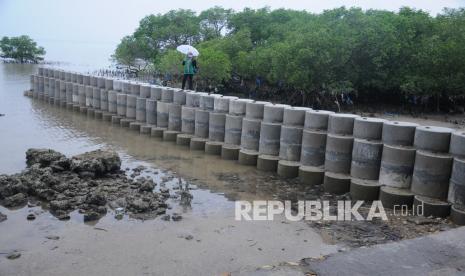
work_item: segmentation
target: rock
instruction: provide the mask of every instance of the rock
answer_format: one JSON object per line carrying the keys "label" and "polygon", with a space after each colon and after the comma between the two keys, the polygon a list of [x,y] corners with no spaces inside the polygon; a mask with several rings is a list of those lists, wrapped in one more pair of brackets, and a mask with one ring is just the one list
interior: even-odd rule
{"label": "rock", "polygon": [[87,195],[86,201],[84,201],[88,204],[91,204],[99,206],[102,206],[106,204],[107,203],[106,199],[104,195],[100,193],[93,193],[95,194],[91,194]]}
{"label": "rock", "polygon": [[58,211],[53,212],[54,215],[57,219],[62,220],[69,220],[70,218],[69,214],[65,211],[61,210],[56,210]]}
{"label": "rock", "polygon": [[50,208],[52,211],[61,210],[68,210],[70,207],[70,202],[67,200],[54,200],[50,202]]}
{"label": "rock", "polygon": [[13,252],[6,255],[6,257],[7,259],[12,260],[17,259],[21,257],[21,254],[18,252]]}
{"label": "rock", "polygon": [[167,214],[167,215],[162,216],[161,219],[166,221],[170,221],[171,218],[170,215]]}
{"label": "rock", "polygon": [[33,214],[28,214],[27,216],[27,220],[35,220],[36,218],[37,217]]}
{"label": "rock", "polygon": [[139,187],[139,190],[143,192],[152,192],[155,187],[155,182],[154,184],[153,180],[143,179],[143,181],[141,181],[141,183]]}
{"label": "rock", "polygon": [[0,223],[7,220],[7,215],[4,214],[0,212]]}
{"label": "rock", "polygon": [[53,161],[57,161],[61,159],[66,159],[66,157],[62,154],[56,151],[49,149],[28,149],[26,153],[26,163],[28,167],[29,167],[35,164],[39,164],[41,168],[42,167],[45,167],[50,165]]}
{"label": "rock", "polygon": [[192,240],[193,238],[193,236],[192,235],[189,235],[185,236],[185,239],[188,240]]}
{"label": "rock", "polygon": [[173,221],[178,221],[182,220],[182,216],[180,214],[174,213],[173,214],[171,217]]}
{"label": "rock", "polygon": [[46,236],[45,238],[51,240],[58,240],[61,238],[59,236],[53,235],[48,235],[50,236]]}
{"label": "rock", "polygon": [[89,172],[93,173],[98,176],[101,176],[111,172],[114,172],[119,170],[121,166],[121,160],[116,152],[110,151],[97,150],[95,151],[89,152],[75,156],[71,160],[71,169],[76,172]]}
{"label": "rock", "polygon": [[88,211],[90,212],[85,213],[83,219],[84,217],[84,222],[88,222],[98,220],[100,218],[100,214],[96,212],[92,211]]}
{"label": "rock", "polygon": [[135,212],[140,213],[147,211],[150,207],[149,203],[141,199],[137,199],[129,203],[129,208],[134,210]]}
{"label": "rock", "polygon": [[22,193],[18,193],[4,199],[4,206],[9,207],[14,207],[26,204],[27,202],[27,197]]}

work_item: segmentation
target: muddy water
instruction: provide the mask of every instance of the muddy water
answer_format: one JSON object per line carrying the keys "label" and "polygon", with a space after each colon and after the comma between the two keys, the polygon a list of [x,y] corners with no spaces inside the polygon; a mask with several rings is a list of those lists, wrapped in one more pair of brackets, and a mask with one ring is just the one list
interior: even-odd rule
{"label": "muddy water", "polygon": [[[338,247],[325,244],[320,236],[302,222],[287,222],[281,218],[267,222],[242,222],[234,220],[234,200],[271,199],[276,198],[297,197],[306,192],[300,187],[293,187],[292,183],[282,182],[273,175],[260,173],[253,168],[237,165],[233,162],[196,152],[99,121],[87,118],[83,115],[23,97],[22,92],[29,87],[28,75],[37,70],[34,66],[0,64],[0,113],[6,114],[0,118],[0,173],[17,173],[25,167],[25,151],[32,147],[52,148],[68,155],[72,155],[99,148],[113,149],[119,153],[123,161],[123,166],[131,168],[142,164],[150,168],[146,174],[153,177],[157,183],[165,182],[168,187],[176,186],[179,180],[190,183],[197,188],[192,191],[194,198],[190,208],[181,208],[175,199],[169,201],[172,208],[168,213],[179,212],[184,218],[178,222],[169,222],[158,219],[147,221],[134,220],[126,217],[118,222],[111,213],[95,224],[83,224],[81,215],[74,213],[68,222],[58,221],[47,212],[39,207],[27,207],[12,211],[0,206],[0,211],[8,216],[8,220],[0,224],[0,275],[82,275],[142,275],[214,275],[224,272],[253,272],[257,267],[287,261],[296,261],[304,257],[315,257],[336,251]],[[21,258],[14,260],[5,259],[5,254],[15,250],[21,252]],[[33,221],[26,221],[26,215],[34,212],[38,218]],[[47,239],[51,236],[59,236],[58,240]]]}

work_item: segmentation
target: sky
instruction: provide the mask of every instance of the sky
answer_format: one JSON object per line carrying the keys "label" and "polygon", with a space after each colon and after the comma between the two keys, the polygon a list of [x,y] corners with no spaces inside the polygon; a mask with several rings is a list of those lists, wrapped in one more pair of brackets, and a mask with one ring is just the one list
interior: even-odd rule
{"label": "sky", "polygon": [[87,65],[109,65],[109,58],[115,47],[123,36],[131,34],[137,27],[140,19],[149,14],[164,13],[170,10],[180,8],[191,9],[198,12],[217,5],[236,10],[241,10],[245,7],[258,8],[268,6],[272,9],[283,8],[302,10],[318,13],[324,10],[343,6],[350,7],[354,6],[366,9],[383,9],[396,11],[403,6],[407,6],[427,11],[434,15],[440,12],[445,7],[456,8],[465,6],[465,0],[387,0],[383,1],[367,0],[356,1],[352,0],[258,0],[221,0],[217,1],[201,0],[194,1],[176,0],[165,1],[149,0],[49,0],[0,0],[0,37],[6,36],[29,35],[47,50],[46,60],[62,61]]}

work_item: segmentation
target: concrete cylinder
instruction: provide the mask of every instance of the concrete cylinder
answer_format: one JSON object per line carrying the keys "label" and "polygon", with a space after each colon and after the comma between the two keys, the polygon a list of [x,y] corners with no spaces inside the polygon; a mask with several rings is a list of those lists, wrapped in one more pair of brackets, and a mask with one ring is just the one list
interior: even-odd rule
{"label": "concrete cylinder", "polygon": [[83,75],[83,85],[87,86],[91,85],[91,79],[90,75]]}
{"label": "concrete cylinder", "polygon": [[386,186],[397,188],[410,189],[413,171],[415,159],[415,154],[416,150],[412,147],[407,147],[388,145],[383,145],[383,150],[380,168],[379,183]]}
{"label": "concrete cylinder", "polygon": [[117,96],[117,115],[120,116],[126,116],[126,112],[127,106],[126,108],[127,100],[127,94],[122,93],[118,93]]}
{"label": "concrete cylinder", "polygon": [[129,81],[125,80],[122,83],[122,91],[123,93],[128,95],[131,94],[131,88],[132,90],[131,84],[133,84]]}
{"label": "concrete cylinder", "polygon": [[182,110],[182,106],[173,102],[169,104],[169,114],[168,125],[168,129],[174,131],[181,131],[181,126],[182,122],[181,117]]}
{"label": "concrete cylinder", "polygon": [[312,166],[316,167],[323,166],[325,161],[326,142],[327,136],[327,131],[303,129],[303,133],[302,138],[301,163],[301,164],[305,166]]}
{"label": "concrete cylinder", "polygon": [[253,101],[254,100],[246,99],[239,99],[237,100],[231,100],[229,104],[229,114],[234,115],[245,115],[246,111],[246,104],[248,103],[252,103]]}
{"label": "concrete cylinder", "polygon": [[136,117],[136,112],[137,96],[135,95],[127,95],[126,104],[126,118],[131,119],[135,119]]}
{"label": "concrete cylinder", "polygon": [[156,112],[157,116],[157,127],[163,128],[167,128],[168,127],[169,113],[169,107],[168,103],[160,101],[157,101],[157,107]]}
{"label": "concrete cylinder", "polygon": [[233,145],[239,145],[241,144],[242,124],[243,117],[242,116],[232,115],[228,114],[227,116],[226,114],[225,127],[225,143]]}
{"label": "concrete cylinder", "polygon": [[328,134],[327,136],[325,158],[325,170],[329,172],[335,173],[348,174],[350,173],[352,154],[354,140],[352,136],[344,136],[332,134]]}
{"label": "concrete cylinder", "polygon": [[414,145],[417,149],[421,150],[425,150],[435,152],[440,152],[444,153],[449,152],[450,140],[451,134],[453,130],[449,128],[429,126],[420,126],[416,128],[414,141]]}
{"label": "concrete cylinder", "polygon": [[260,130],[261,124],[261,120],[257,119],[243,118],[242,123],[241,144],[241,148],[244,149],[248,150],[257,151],[259,150]]}
{"label": "concrete cylinder", "polygon": [[114,80],[110,78],[105,78],[105,90],[110,91],[108,90],[113,90],[113,88]]}
{"label": "concrete cylinder", "polygon": [[211,141],[222,142],[224,141],[225,133],[225,126],[226,114],[214,111],[210,112],[209,119],[209,140]]}
{"label": "concrete cylinder", "polygon": [[119,92],[122,91],[122,84],[121,80],[113,80],[113,89],[111,89],[111,90]]}
{"label": "concrete cylinder", "polygon": [[[281,127],[281,123],[274,123],[262,121],[260,129],[259,148],[258,150],[260,154],[278,156],[279,154],[280,145]],[[269,106],[265,106],[266,109]],[[265,110],[265,114],[267,112],[265,108]]]}
{"label": "concrete cylinder", "polygon": [[52,78],[50,78],[49,81],[49,96],[50,98],[54,98],[55,96],[55,88],[56,80]]}
{"label": "concrete cylinder", "polygon": [[270,104],[264,106],[263,121],[263,122],[270,123],[281,123],[283,122],[284,110],[286,108],[290,108],[290,106],[289,105],[277,104]]}
{"label": "concrete cylinder", "polygon": [[162,87],[158,86],[151,86],[150,91],[150,98],[154,100],[160,101],[162,96]]}
{"label": "concrete cylinder", "polygon": [[283,120],[283,124],[287,126],[290,126],[303,127],[305,122],[306,111],[310,111],[311,109],[310,108],[302,107],[287,107],[284,109]]}
{"label": "concrete cylinder", "polygon": [[65,81],[67,82],[71,82],[71,74],[73,73],[69,72],[65,72]]}
{"label": "concrete cylinder", "polygon": [[219,95],[215,94],[210,94],[208,95],[201,95],[199,105],[200,109],[205,110],[214,110],[214,101],[216,97],[220,97]]}
{"label": "concrete cylinder", "polygon": [[[280,145],[279,158],[285,160],[289,161],[293,161],[300,162],[301,149],[302,139],[303,127],[291,126],[283,125],[281,128]],[[302,124],[303,126],[303,121]]]}
{"label": "concrete cylinder", "polygon": [[185,105],[186,103],[186,91],[182,90],[174,90],[173,95],[173,102],[176,104],[181,105]]}
{"label": "concrete cylinder", "polygon": [[39,67],[38,70],[38,74],[39,76],[43,76],[44,74],[44,68],[43,67]]}
{"label": "concrete cylinder", "polygon": [[92,107],[95,109],[100,109],[100,88],[94,87],[93,90],[93,94],[92,99],[93,99],[92,103]]}
{"label": "concrete cylinder", "polygon": [[77,73],[73,72],[72,74],[71,72],[71,82],[76,83],[77,83]]}
{"label": "concrete cylinder", "polygon": [[65,78],[66,72],[62,70],[60,70],[60,79],[61,81],[65,81]]}
{"label": "concrete cylinder", "polygon": [[147,124],[152,125],[156,125],[157,121],[157,101],[153,99],[147,99],[146,102],[146,120]]}
{"label": "concrete cylinder", "polygon": [[263,118],[264,110],[264,106],[271,103],[267,102],[261,101],[252,101],[254,102],[250,102],[246,103],[246,114],[245,118],[250,119],[257,119],[262,120]]}
{"label": "concrete cylinder", "polygon": [[174,90],[173,90],[169,88],[163,88],[162,91],[161,97],[161,101],[168,103],[169,103],[173,102],[173,98]]}
{"label": "concrete cylinder", "polygon": [[108,111],[113,114],[116,114],[117,112],[117,92],[113,90],[110,90],[108,93]]}
{"label": "concrete cylinder", "polygon": [[60,71],[56,69],[54,70],[53,71],[53,76],[55,79],[59,79],[60,77]]}
{"label": "concrete cylinder", "polygon": [[108,105],[109,107],[108,100],[108,90],[104,89],[100,89],[100,110],[104,111],[108,111]]}
{"label": "concrete cylinder", "polygon": [[181,113],[181,121],[182,119],[181,126],[181,132],[185,133],[186,134],[192,134],[192,136],[195,132],[195,108],[186,106],[182,106]]}
{"label": "concrete cylinder", "polygon": [[76,83],[75,82],[72,86],[73,93],[72,97],[72,101],[74,105],[78,105],[79,103],[79,85]]}
{"label": "concrete cylinder", "polygon": [[200,93],[188,92],[190,93],[186,93],[186,106],[191,107],[199,107],[199,105],[201,93]]}
{"label": "concrete cylinder", "polygon": [[201,138],[208,138],[209,134],[209,111],[205,110],[196,109],[195,114],[195,136]]}
{"label": "concrete cylinder", "polygon": [[453,166],[451,176],[448,194],[448,201],[454,205],[465,206],[465,160],[461,159],[455,158],[453,162]]}
{"label": "concrete cylinder", "polygon": [[330,134],[343,135],[352,135],[353,133],[354,123],[355,119],[360,117],[360,116],[352,114],[348,114],[334,113],[336,114],[331,114],[329,115],[328,126],[328,133]]}
{"label": "concrete cylinder", "polygon": [[235,100],[239,99],[237,97],[229,96],[225,96],[221,97],[216,97],[214,100],[214,108],[215,112],[224,113],[228,113],[229,111],[229,103],[231,100]]}
{"label": "concrete cylinder", "polygon": [[44,77],[44,92],[43,94],[44,98],[47,98],[49,93],[49,79],[48,77]]}
{"label": "concrete cylinder", "polygon": [[377,118],[361,117],[355,119],[354,124],[354,130],[353,134],[354,138],[364,139],[369,140],[382,140],[382,132],[383,126],[386,120]]}
{"label": "concrete cylinder", "polygon": [[308,110],[305,114],[305,122],[304,127],[305,129],[316,130],[328,130],[328,125],[329,115],[334,114],[334,112],[325,110]]}
{"label": "concrete cylinder", "polygon": [[77,74],[77,83],[81,85],[83,84],[83,76],[84,78],[83,74]]}
{"label": "concrete cylinder", "polygon": [[460,158],[464,158],[465,160],[465,131],[457,131],[453,133],[452,133],[451,137],[450,148],[450,153],[454,156]]}
{"label": "concrete cylinder", "polygon": [[66,82],[65,85],[66,93],[65,91],[66,95],[66,103],[73,103],[73,83],[69,82]]}
{"label": "concrete cylinder", "polygon": [[379,176],[380,166],[382,154],[383,146],[382,142],[365,140],[366,139],[354,139],[352,156],[351,171],[351,176],[357,178],[367,180],[378,180]]}
{"label": "concrete cylinder", "polygon": [[138,97],[136,101],[136,121],[141,122],[146,122],[146,98],[144,97]]}
{"label": "concrete cylinder", "polygon": [[383,143],[388,145],[401,146],[412,146],[413,144],[415,132],[416,129],[419,125],[415,123],[404,122],[392,121],[387,121],[383,123],[382,138]]}
{"label": "concrete cylinder", "polygon": [[93,87],[91,86],[86,86],[85,89],[85,94],[86,100],[85,98],[86,106],[87,107],[92,107],[93,102],[92,97],[93,99]]}
{"label": "concrete cylinder", "polygon": [[105,89],[105,78],[103,77],[97,77],[97,87],[101,89]]}
{"label": "concrete cylinder", "polygon": [[90,78],[90,85],[94,87],[98,87],[98,77],[94,76],[91,75]]}
{"label": "concrete cylinder", "polygon": [[437,154],[419,150],[417,150],[412,181],[411,190],[415,195],[419,195],[434,198],[441,200],[446,200],[448,193],[449,182],[451,174],[452,164],[452,157],[444,154]]}
{"label": "concrete cylinder", "polygon": [[130,94],[135,96],[138,97],[140,96],[140,85],[141,84],[137,83],[134,82],[130,84],[130,88],[131,90]]}

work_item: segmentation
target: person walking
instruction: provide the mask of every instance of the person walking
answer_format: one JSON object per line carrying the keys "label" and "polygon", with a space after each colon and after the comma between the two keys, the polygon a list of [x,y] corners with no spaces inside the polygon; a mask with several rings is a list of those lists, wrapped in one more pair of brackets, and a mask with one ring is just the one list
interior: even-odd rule
{"label": "person walking", "polygon": [[184,67],[184,73],[182,83],[182,87],[183,91],[185,89],[186,81],[188,81],[188,86],[189,90],[193,90],[193,77],[194,75],[197,71],[197,62],[194,57],[192,52],[190,52],[185,56],[187,57],[183,60],[182,64]]}

